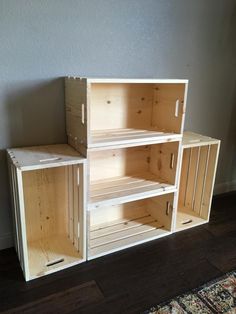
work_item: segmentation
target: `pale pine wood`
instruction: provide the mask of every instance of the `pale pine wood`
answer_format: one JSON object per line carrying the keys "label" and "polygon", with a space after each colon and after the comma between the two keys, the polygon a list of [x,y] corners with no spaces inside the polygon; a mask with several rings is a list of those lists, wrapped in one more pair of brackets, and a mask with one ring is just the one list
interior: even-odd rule
{"label": "pale pine wood", "polygon": [[179,142],[172,142],[148,146],[144,146],[121,149],[108,150],[93,152],[89,151],[89,160],[90,184],[88,188],[89,194],[89,209],[101,207],[104,204],[112,204],[119,203],[134,199],[146,198],[150,196],[164,194],[168,192],[176,190],[176,169],[178,162],[178,156]]}
{"label": "pale pine wood", "polygon": [[42,238],[38,240],[34,241],[30,241],[28,244],[29,252],[29,259],[30,279],[37,278],[54,272],[80,263],[80,262],[84,261],[84,257],[77,251],[75,249],[73,245],[66,235],[56,235],[45,238]]}
{"label": "pale pine wood", "polygon": [[185,131],[184,133],[183,140],[182,144],[184,148],[193,147],[197,146],[196,147],[214,144],[219,144],[219,140],[203,135],[188,131]]}
{"label": "pale pine wood", "polygon": [[181,211],[179,211],[177,212],[176,229],[176,231],[180,231],[195,227],[196,226],[206,223],[206,220],[202,218],[195,212],[190,210],[185,209]]}
{"label": "pale pine wood", "polygon": [[27,238],[26,231],[25,233],[26,227],[25,206],[24,202],[23,193],[23,185],[22,172],[18,169],[16,169],[17,186],[19,207],[18,206],[19,214],[19,223],[21,227],[21,264],[25,277],[26,281],[30,279],[29,264],[28,255]]}
{"label": "pale pine wood", "polygon": [[[185,88],[187,87],[183,84],[156,84],[154,88],[154,97],[152,119],[152,124],[160,129],[165,130],[165,132],[171,131],[175,133],[183,133],[183,124],[185,112],[185,107],[186,99]],[[178,108],[176,107],[178,103]]]}
{"label": "pale pine wood", "polygon": [[[134,201],[112,206],[108,206],[90,211],[90,223],[88,231],[89,241],[89,246],[88,257],[89,259],[106,254],[131,246],[148,241],[152,239],[160,237],[171,232],[173,203],[174,195],[171,193],[162,196]],[[171,206],[167,206],[169,202]]]}
{"label": "pale pine wood", "polygon": [[[16,248],[24,275],[26,280],[30,280],[70,266],[76,264],[80,263],[86,259],[85,211],[86,208],[84,171],[86,160],[80,156],[77,152],[67,145],[52,145],[50,146],[34,147],[8,150],[9,169],[11,173],[13,200],[14,223],[16,227]],[[54,157],[60,155],[60,161]],[[41,158],[44,158],[42,163]]]}
{"label": "pale pine wood", "polygon": [[23,171],[28,170],[44,169],[47,168],[75,164],[79,163],[79,159],[82,163],[84,158],[76,151],[73,148],[66,144],[57,144],[59,145],[36,146],[31,147],[15,148],[6,150],[11,158],[13,164],[19,169]]}
{"label": "pale pine wood", "polygon": [[86,79],[76,79],[65,78],[65,89],[66,123],[66,129],[68,137],[71,143],[74,148],[78,149],[79,152],[83,153],[83,147],[87,147],[88,140],[90,132],[88,114],[89,116],[89,101],[90,97],[89,86]]}
{"label": "pale pine wood", "polygon": [[207,174],[205,186],[205,190],[203,195],[201,207],[201,213],[203,218],[207,220],[209,220],[210,215],[210,211],[212,199],[214,185],[216,173],[216,171],[218,159],[220,147],[220,143],[219,142],[216,144],[212,144],[210,150],[209,161],[209,165],[207,170]]}
{"label": "pale pine wood", "polygon": [[[182,135],[187,94],[188,80],[131,80],[66,78],[65,83],[67,128],[68,140],[70,144],[83,154],[86,155],[86,148],[91,149],[121,145],[137,144],[144,142],[148,143],[163,142]],[[82,124],[82,104],[84,107],[85,122]],[[154,92],[159,88],[159,93]]]}
{"label": "pale pine wood", "polygon": [[178,203],[178,208],[176,220],[176,231],[178,231],[193,227],[209,221],[212,197],[218,158],[220,145],[220,140],[215,139],[190,132],[184,133],[182,151],[182,166],[179,190]]}

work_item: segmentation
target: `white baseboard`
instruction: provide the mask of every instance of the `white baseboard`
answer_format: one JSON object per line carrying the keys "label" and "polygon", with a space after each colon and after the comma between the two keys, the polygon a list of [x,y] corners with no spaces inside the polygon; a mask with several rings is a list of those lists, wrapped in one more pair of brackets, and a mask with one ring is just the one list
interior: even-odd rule
{"label": "white baseboard", "polygon": [[12,233],[6,233],[8,234],[1,235],[0,238],[0,250],[1,250],[12,247],[14,246],[13,241],[13,237]]}
{"label": "white baseboard", "polygon": [[236,189],[236,180],[233,181],[220,183],[219,184],[215,184],[214,191],[214,195],[216,195],[229,192],[231,191],[235,191]]}

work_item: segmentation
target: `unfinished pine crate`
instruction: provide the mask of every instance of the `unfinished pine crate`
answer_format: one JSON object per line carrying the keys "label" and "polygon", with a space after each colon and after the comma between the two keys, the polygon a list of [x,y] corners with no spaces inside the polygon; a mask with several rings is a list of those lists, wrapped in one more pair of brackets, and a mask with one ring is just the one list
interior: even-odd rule
{"label": "unfinished pine crate", "polygon": [[15,233],[15,245],[23,272],[26,280],[30,280],[65,268],[80,263],[86,259],[86,242],[85,231],[86,227],[85,200],[84,190],[85,184],[85,159],[80,156],[75,150],[67,145],[52,145],[24,148],[8,149],[8,155],[12,194],[13,198],[13,210]]}
{"label": "unfinished pine crate", "polygon": [[104,255],[126,248],[152,240],[168,235],[172,230],[174,203],[174,193],[170,193],[163,195],[154,197],[125,203],[117,205],[110,205],[97,209],[92,210],[88,212],[88,259],[92,259]]}
{"label": "unfinished pine crate", "polygon": [[182,150],[182,166],[180,179],[179,194],[178,206],[176,224],[176,229],[177,231],[186,229],[205,223],[209,221],[212,197],[216,171],[217,164],[220,145],[220,141],[219,140],[204,136],[190,132],[184,132]]}
{"label": "unfinished pine crate", "polygon": [[109,149],[98,151],[90,151],[88,154],[88,174],[89,178],[88,183],[88,208],[90,209],[103,207],[105,205],[116,205],[128,201],[141,199],[157,195],[173,192],[177,190],[177,170],[179,155],[180,141],[166,143],[124,148]]}
{"label": "unfinished pine crate", "polygon": [[73,78],[65,78],[65,85],[66,107],[66,120],[67,132],[69,144],[85,155],[87,148],[110,147],[138,145],[145,143],[149,144],[180,139],[183,131],[188,80],[126,79],[95,79]]}

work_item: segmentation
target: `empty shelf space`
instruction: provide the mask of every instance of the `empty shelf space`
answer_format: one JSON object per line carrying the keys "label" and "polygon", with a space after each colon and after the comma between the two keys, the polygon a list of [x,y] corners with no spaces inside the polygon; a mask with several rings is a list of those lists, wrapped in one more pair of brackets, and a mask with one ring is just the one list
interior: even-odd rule
{"label": "empty shelf space", "polygon": [[90,80],[91,79],[66,78],[65,84],[66,126],[66,130],[70,144],[78,150],[84,152],[87,148],[93,150],[101,150],[105,147],[114,147],[118,145],[122,147],[126,147],[140,143],[158,143],[182,137],[184,122],[186,103],[187,80],[181,80],[175,81],[171,80],[159,81],[153,80],[131,81],[122,81],[107,80],[103,82]]}
{"label": "empty shelf space", "polygon": [[92,143],[88,144],[88,148],[94,148],[112,146],[118,145],[146,143],[148,144],[161,142],[168,141],[172,141],[178,139],[180,139],[182,135],[158,130],[156,129],[143,129],[125,128],[123,129],[117,129],[97,130],[91,132],[91,142]]}
{"label": "empty shelf space", "polygon": [[150,173],[143,173],[135,175],[119,177],[115,177],[104,180],[95,181],[91,184],[90,189],[90,201],[89,208],[99,207],[99,205],[104,205],[104,203],[115,203],[125,201],[131,199],[137,199],[166,193],[168,191],[175,191],[175,186],[164,182],[163,180],[159,179],[154,175]]}
{"label": "empty shelf space", "polygon": [[178,155],[179,141],[176,142],[137,146],[135,147],[108,149],[100,151],[90,151],[88,155],[89,163],[89,175],[90,181],[89,188],[89,208],[95,208],[105,204],[114,204],[167,193],[176,189],[176,168],[178,160]]}
{"label": "empty shelf space", "polygon": [[28,242],[28,251],[29,261],[30,275],[31,279],[46,275],[59,270],[60,269],[66,268],[79,263],[84,260],[79,252],[75,248],[70,240],[67,235],[56,235],[50,237],[30,242]]}
{"label": "empty shelf space", "polygon": [[110,205],[104,206],[98,209],[91,210],[89,213],[88,242],[88,255],[89,259],[110,253],[128,247],[167,235],[171,232],[174,193],[167,194],[129,202],[122,204]]}
{"label": "empty shelf space", "polygon": [[177,213],[176,227],[176,231],[180,231],[186,229],[191,228],[195,226],[203,224],[208,222],[207,220],[202,218],[195,212],[191,210],[182,210],[180,209]]}
{"label": "empty shelf space", "polygon": [[119,221],[115,221],[111,224],[103,225],[100,227],[98,226],[90,231],[90,256],[102,255],[104,253],[110,251],[115,251],[119,249],[133,245],[137,242],[144,242],[156,237],[163,236],[169,232],[165,229],[163,224],[155,219],[151,215],[147,215],[134,219]]}

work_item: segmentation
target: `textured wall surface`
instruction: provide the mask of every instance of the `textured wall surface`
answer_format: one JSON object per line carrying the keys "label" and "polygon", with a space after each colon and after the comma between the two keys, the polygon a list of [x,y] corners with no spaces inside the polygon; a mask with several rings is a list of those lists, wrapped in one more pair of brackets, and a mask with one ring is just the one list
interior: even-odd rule
{"label": "textured wall surface", "polygon": [[236,180],[236,148],[236,48],[235,44],[236,16],[236,1],[230,0],[76,0],[0,0],[0,248],[11,245],[11,219],[7,169],[5,155],[5,148],[27,145],[61,143],[66,141],[63,103],[64,99],[63,82],[62,77],[66,75],[76,75],[94,77],[161,78],[186,78],[190,80],[187,111],[186,128],[222,139],[222,147],[217,179],[218,183]]}

